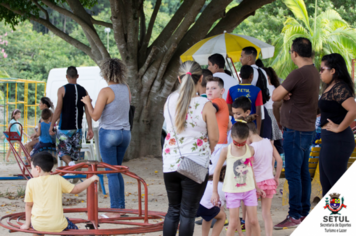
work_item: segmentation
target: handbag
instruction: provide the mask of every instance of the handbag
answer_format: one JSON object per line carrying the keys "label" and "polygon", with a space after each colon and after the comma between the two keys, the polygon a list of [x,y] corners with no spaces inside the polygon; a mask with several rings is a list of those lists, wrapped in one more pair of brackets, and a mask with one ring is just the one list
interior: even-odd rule
{"label": "handbag", "polygon": [[[178,141],[177,144],[180,156],[181,161],[180,164],[177,169],[177,172],[185,176],[198,183],[199,184],[203,183],[207,177],[208,172],[208,168],[201,165],[195,162],[189,158],[185,156],[182,155],[180,150],[179,143]],[[168,98],[167,107],[170,118],[172,126],[172,128],[175,134],[176,137],[177,135],[175,131],[173,122],[169,109],[169,103],[170,97]]]}

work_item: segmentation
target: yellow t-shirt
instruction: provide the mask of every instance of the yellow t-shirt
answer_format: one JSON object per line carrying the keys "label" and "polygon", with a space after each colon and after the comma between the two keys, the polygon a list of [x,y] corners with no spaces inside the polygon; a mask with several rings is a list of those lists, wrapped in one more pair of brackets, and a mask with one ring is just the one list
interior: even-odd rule
{"label": "yellow t-shirt", "polygon": [[250,162],[252,158],[250,149],[249,145],[245,145],[246,149],[246,153],[242,156],[238,157],[231,155],[231,149],[233,144],[228,145],[228,150],[226,162],[226,172],[223,184],[222,190],[227,193],[241,193],[250,191],[255,189],[255,185],[254,180],[252,168]]}
{"label": "yellow t-shirt", "polygon": [[31,219],[31,223],[33,228],[38,231],[57,232],[61,232],[67,227],[68,223],[63,213],[62,200],[62,193],[70,193],[73,189],[75,185],[72,184],[68,181],[62,177],[58,175],[49,175],[30,179],[27,183],[26,190],[25,198],[24,202],[33,202],[32,214]]}

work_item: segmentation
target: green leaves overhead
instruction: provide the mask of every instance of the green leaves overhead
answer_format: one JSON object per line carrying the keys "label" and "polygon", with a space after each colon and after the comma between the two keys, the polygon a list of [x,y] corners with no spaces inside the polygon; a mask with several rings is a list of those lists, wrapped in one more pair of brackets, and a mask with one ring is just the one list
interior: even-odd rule
{"label": "green leaves overhead", "polygon": [[[356,37],[356,30],[351,27],[335,10],[330,9],[320,13],[316,18],[308,16],[304,2],[301,0],[284,0],[284,2],[293,13],[296,18],[288,17],[284,24],[282,32],[274,42],[276,49],[276,56],[270,60],[270,63],[280,77],[285,78],[292,70],[296,68],[290,57],[289,52],[292,42],[295,38],[302,37],[308,38],[312,43],[313,48],[315,55],[314,62],[317,68],[320,66],[321,59],[324,55],[332,53],[339,53],[344,57],[350,70],[351,67],[351,61],[356,55],[356,49],[355,45]],[[316,22],[316,28],[311,27]]]}

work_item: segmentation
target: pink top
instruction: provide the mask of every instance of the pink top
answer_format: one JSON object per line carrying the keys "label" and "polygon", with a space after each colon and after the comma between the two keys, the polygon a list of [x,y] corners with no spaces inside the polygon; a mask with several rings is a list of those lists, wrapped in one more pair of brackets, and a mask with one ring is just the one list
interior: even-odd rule
{"label": "pink top", "polygon": [[269,139],[263,139],[263,140],[249,144],[254,148],[255,151],[253,167],[254,172],[256,180],[256,183],[267,180],[272,179],[274,179],[272,162],[273,156],[273,147]]}

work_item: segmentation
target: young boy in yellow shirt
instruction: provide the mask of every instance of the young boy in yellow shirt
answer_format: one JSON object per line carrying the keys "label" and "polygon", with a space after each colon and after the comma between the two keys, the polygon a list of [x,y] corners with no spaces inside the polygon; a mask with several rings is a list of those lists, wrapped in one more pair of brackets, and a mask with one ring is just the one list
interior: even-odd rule
{"label": "young boy in yellow shirt", "polygon": [[25,202],[26,222],[21,227],[21,229],[29,229],[31,225],[36,231],[53,232],[61,232],[70,229],[78,229],[78,227],[63,215],[62,198],[62,193],[78,194],[86,189],[94,182],[99,180],[99,177],[95,175],[81,183],[77,185],[74,185],[59,175],[51,175],[50,172],[53,168],[54,162],[52,155],[47,152],[42,152],[35,155],[31,159],[31,173],[34,177],[27,182],[25,197]]}

